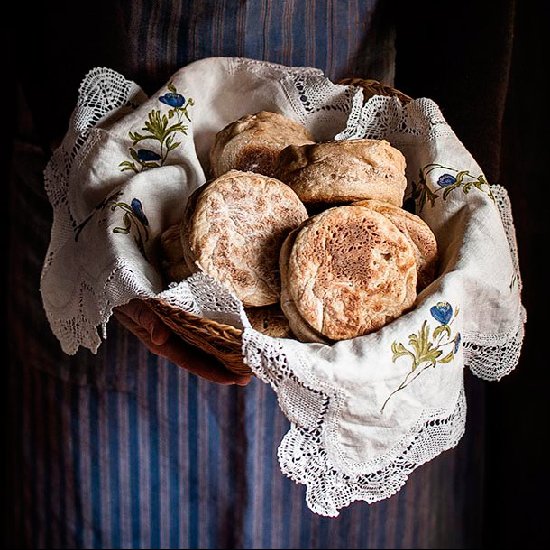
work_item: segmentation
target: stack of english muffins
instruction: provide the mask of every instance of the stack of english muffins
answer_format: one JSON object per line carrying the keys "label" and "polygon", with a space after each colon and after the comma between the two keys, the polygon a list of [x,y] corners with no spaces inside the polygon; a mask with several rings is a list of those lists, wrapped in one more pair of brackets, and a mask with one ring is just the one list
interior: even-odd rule
{"label": "stack of english muffins", "polygon": [[437,259],[437,245],[433,233],[423,220],[401,208],[406,185],[404,155],[384,140],[352,140],[317,143],[302,125],[280,114],[265,111],[243,117],[218,132],[210,153],[212,179],[189,197],[181,223],[167,230],[161,238],[163,272],[170,281],[183,279],[199,269],[223,283],[242,301],[252,326],[261,332],[277,337],[295,337],[304,342],[329,343],[374,332],[413,307],[418,292],[434,279]]}

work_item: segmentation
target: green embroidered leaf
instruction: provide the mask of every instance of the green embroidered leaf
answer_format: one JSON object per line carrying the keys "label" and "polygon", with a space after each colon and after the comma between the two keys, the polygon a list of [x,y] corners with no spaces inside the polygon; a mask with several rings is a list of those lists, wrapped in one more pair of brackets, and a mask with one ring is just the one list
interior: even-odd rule
{"label": "green embroidered leaf", "polygon": [[144,135],[139,133],[140,132],[128,132],[128,135],[132,141],[132,145],[137,145],[135,144],[146,139],[155,139],[155,136],[151,135],[145,136]]}
{"label": "green embroidered leaf", "polygon": [[422,185],[424,178],[422,170],[420,168],[418,176],[418,184],[414,180],[412,183],[412,198],[416,201],[418,209],[421,210],[425,204],[426,197],[423,191],[423,185]]}
{"label": "green embroidered leaf", "polygon": [[411,334],[408,339],[408,343],[414,348],[415,352],[415,356],[418,356],[420,347],[419,341],[420,337],[419,334]]}
{"label": "green embroidered leaf", "polygon": [[128,161],[124,161],[119,164],[119,166],[123,172],[126,171],[131,170],[137,173],[138,173],[138,170],[136,166],[132,162]]}
{"label": "green embroidered leaf", "polygon": [[[187,108],[195,103],[192,98],[188,98],[185,106],[170,108],[167,114],[158,109],[153,109],[148,113],[147,118],[141,130],[146,133],[134,131],[129,131],[128,134],[133,146],[144,140],[154,140],[160,142],[160,154],[161,158],[156,162],[139,160],[137,151],[130,147],[129,152],[136,164],[129,161],[124,161],[120,165],[121,171],[132,170],[138,173],[140,169],[148,169],[160,167],[166,162],[169,153],[177,148],[181,145],[182,141],[175,141],[174,134],[179,133],[187,135],[188,130],[188,126],[182,123],[182,114],[190,121]],[[172,94],[177,94],[177,90],[173,83],[169,83],[168,89]],[[177,122],[171,125],[170,122],[177,116]]]}
{"label": "green embroidered leaf", "polygon": [[445,188],[444,192],[443,193],[443,199],[445,200],[450,193],[460,185],[458,182],[455,183]]}
{"label": "green embroidered leaf", "polygon": [[144,169],[157,168],[161,166],[161,165],[156,162],[150,161],[146,162],[143,162],[142,165]]}
{"label": "green embroidered leaf", "polygon": [[[408,336],[409,348],[399,342],[395,341],[391,344],[392,358],[392,362],[396,362],[399,357],[409,356],[411,361],[410,370],[406,375],[397,388],[390,393],[383,405],[381,409],[381,414],[389,401],[396,393],[401,391],[411,384],[429,368],[435,368],[439,363],[444,364],[452,362],[455,356],[454,350],[444,355],[443,347],[453,345],[459,337],[458,333],[454,340],[452,333],[450,324],[455,320],[453,318],[448,325],[438,325],[433,331],[433,335],[430,336],[431,329],[428,324],[427,320],[424,321],[419,331]],[[458,306],[454,309],[454,318],[459,312]],[[443,336],[447,336],[447,341],[441,342]]]}
{"label": "green embroidered leaf", "polygon": [[188,127],[180,122],[178,122],[168,128],[166,133],[179,132],[186,133],[188,128]]}
{"label": "green embroidered leaf", "polygon": [[161,111],[153,109],[148,116],[148,120],[145,122],[143,130],[148,130],[157,141],[163,142],[166,137],[166,130],[169,122],[167,116],[162,114]]}
{"label": "green embroidered leaf", "polygon": [[419,359],[429,351],[431,347],[431,343],[429,341],[429,328],[425,320],[418,334],[413,334],[409,335],[409,343],[414,349],[416,353],[413,354],[419,364],[423,361]]}
{"label": "green embroidered leaf", "polygon": [[437,198],[437,195],[433,192],[426,186],[426,192],[428,200],[430,201],[431,207],[433,207],[435,206],[435,202]]}
{"label": "green embroidered leaf", "polygon": [[449,338],[450,338],[451,334],[451,328],[447,325],[439,325],[434,329],[434,333],[433,335],[434,339],[436,338],[444,332],[446,333]]}
{"label": "green embroidered leaf", "polygon": [[[189,122],[191,120],[188,114],[188,112],[187,107],[183,107],[178,110],[183,113]],[[191,99],[189,99],[189,103],[187,104],[191,105],[193,104]]]}
{"label": "green embroidered leaf", "polygon": [[472,188],[473,186],[473,182],[469,182],[465,184],[464,184],[462,188],[464,193],[464,194],[468,194]]}
{"label": "green embroidered leaf", "polygon": [[451,350],[446,356],[441,359],[440,359],[436,362],[441,363],[449,363],[453,360],[454,356],[454,352],[452,351]]}
{"label": "green embroidered leaf", "polygon": [[129,213],[130,214],[134,213],[133,212],[130,206],[127,204],[123,202],[118,202],[111,204],[111,211],[115,212],[116,208],[120,208]]}
{"label": "green embroidered leaf", "polygon": [[430,363],[434,365],[434,367],[437,360],[443,353],[442,351],[437,349],[432,349],[434,350],[428,351],[420,357],[419,356],[418,362],[419,364],[424,363]]}
{"label": "green embroidered leaf", "polygon": [[407,355],[411,355],[411,353],[407,350],[403,344],[397,342],[393,342],[391,346],[391,349],[393,354],[392,358],[392,362],[394,362],[400,357]]}
{"label": "green embroidered leaf", "polygon": [[412,198],[415,200],[417,207],[418,212],[422,211],[425,205],[426,201],[426,194],[419,183],[413,182]]}
{"label": "green embroidered leaf", "polygon": [[463,181],[465,176],[471,176],[468,171],[459,171],[456,176],[456,184],[453,185],[461,185]]}
{"label": "green embroidered leaf", "polygon": [[122,233],[127,234],[131,231],[130,230],[132,223],[132,221],[129,213],[125,212],[123,219],[124,227],[116,227],[113,229],[113,233]]}
{"label": "green embroidered leaf", "polygon": [[429,336],[430,330],[426,320],[423,324],[422,326],[420,334],[421,334],[421,351],[423,352],[428,350],[431,345],[429,342]]}

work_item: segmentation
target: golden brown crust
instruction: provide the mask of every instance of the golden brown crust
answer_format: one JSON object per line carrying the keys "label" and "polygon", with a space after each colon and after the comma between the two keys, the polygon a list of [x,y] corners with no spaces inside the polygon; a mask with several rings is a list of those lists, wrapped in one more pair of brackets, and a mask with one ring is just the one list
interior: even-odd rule
{"label": "golden brown crust", "polygon": [[390,204],[374,200],[368,200],[355,203],[355,205],[364,206],[372,209],[382,214],[395,224],[402,233],[411,241],[414,246],[417,265],[417,291],[422,290],[432,282],[434,278],[437,262],[437,244],[435,236],[427,224],[419,217],[400,208]]}
{"label": "golden brown crust", "polygon": [[161,248],[161,270],[167,282],[180,281],[186,278],[191,274],[184,257],[180,236],[180,228],[179,224],[175,224],[162,233],[160,238]]}
{"label": "golden brown crust", "polygon": [[277,338],[290,338],[292,335],[289,325],[288,319],[287,319],[278,305],[252,308],[245,308],[246,315],[253,328],[259,332]]}
{"label": "golden brown crust", "polygon": [[174,282],[179,282],[187,278],[192,274],[189,269],[185,261],[181,261],[179,262],[171,262],[167,263],[162,266],[162,272],[167,283]]}
{"label": "golden brown crust", "polygon": [[377,199],[389,202],[398,206],[402,205],[404,192],[407,184],[405,176],[406,161],[401,152],[393,147],[385,140],[362,140],[347,140],[297,146],[293,144],[282,150],[276,172],[276,177],[291,186],[305,204],[323,203],[332,205],[348,203],[364,199]]}
{"label": "golden brown crust", "polygon": [[203,192],[207,189],[208,183],[198,188],[188,197],[182,220],[180,226],[180,239],[184,260],[190,273],[193,273],[197,271],[197,267],[194,255],[190,247],[190,238],[189,238],[192,225],[191,224],[197,205],[199,198]]}
{"label": "golden brown crust", "polygon": [[171,262],[177,262],[183,260],[183,253],[180,238],[180,230],[178,224],[174,224],[162,233],[160,239],[162,256],[164,260]]}
{"label": "golden brown crust", "polygon": [[304,222],[301,226],[290,233],[285,240],[280,251],[280,265],[281,287],[280,303],[281,309],[288,320],[290,329],[299,341],[307,343],[330,343],[328,339],[316,331],[301,317],[296,306],[289,293],[288,266],[289,256],[298,233],[304,226],[310,222],[311,218]]}
{"label": "golden brown crust", "polygon": [[278,161],[280,151],[291,144],[300,144],[313,143],[313,139],[304,126],[280,114],[264,111],[254,114],[249,114],[230,124],[216,134],[215,141],[210,152],[211,171],[215,178],[232,169],[255,172],[269,176],[274,176],[274,169]]}
{"label": "golden brown crust", "polygon": [[332,208],[312,218],[297,234],[289,256],[287,277],[289,295],[300,315],[314,330],[333,340],[341,340],[369,333],[378,329],[397,317],[413,305],[416,298],[416,264],[414,248],[407,238],[384,216],[368,208],[357,206],[344,206]]}
{"label": "golden brown crust", "polygon": [[308,217],[305,208],[291,189],[278,180],[257,174],[233,170],[211,182],[190,198],[186,221],[182,226],[182,238],[186,260],[193,271],[200,269],[226,285],[240,298],[245,306],[263,306],[275,303],[279,300],[280,286],[278,255],[281,244],[288,233]]}

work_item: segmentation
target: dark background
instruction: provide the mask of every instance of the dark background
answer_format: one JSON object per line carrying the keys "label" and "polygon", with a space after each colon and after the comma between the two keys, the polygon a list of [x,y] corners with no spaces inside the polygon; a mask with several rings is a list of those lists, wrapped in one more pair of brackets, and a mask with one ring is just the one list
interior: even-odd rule
{"label": "dark background", "polygon": [[[515,372],[498,383],[467,382],[485,392],[484,426],[468,425],[467,430],[483,430],[486,439],[484,460],[485,482],[483,533],[485,547],[542,547],[548,537],[546,530],[549,468],[546,450],[549,446],[548,403],[550,361],[547,351],[548,278],[544,258],[548,256],[549,191],[550,182],[545,165],[548,155],[546,142],[548,93],[543,81],[549,62],[542,49],[548,42],[550,19],[546,2],[504,0],[497,2],[390,2],[397,24],[396,86],[413,97],[426,96],[436,100],[451,126],[482,167],[490,182],[506,186],[511,196],[519,245],[520,263],[523,279],[523,300],[529,314],[521,360]],[[38,134],[47,143],[47,137],[63,134],[69,113],[75,102],[79,82],[88,68],[104,64],[125,73],[123,41],[115,41],[120,49],[113,49],[111,35],[121,31],[116,16],[102,9],[103,2],[79,3],[78,25],[66,25],[75,3],[61,2],[38,6],[27,3],[15,6],[16,17],[2,17],[4,51],[8,53],[2,87],[10,104],[22,89],[31,107]],[[10,144],[16,109],[3,109],[4,130],[1,139],[3,177],[9,173]],[[7,506],[13,499],[10,470],[4,469]],[[7,459],[17,438],[7,418]],[[10,541],[11,516],[5,513],[3,533]],[[56,51],[64,47],[63,64],[56,62]],[[145,82],[149,92],[162,83]],[[4,251],[7,245],[6,232],[2,233]],[[139,75],[129,74],[140,83]]]}
{"label": "dark background", "polygon": [[548,489],[548,457],[549,440],[548,391],[550,360],[545,348],[548,337],[546,317],[549,303],[548,280],[544,258],[549,249],[550,187],[545,163],[549,157],[546,136],[548,129],[548,88],[542,83],[549,65],[545,51],[550,27],[548,3],[518,0],[495,2],[453,2],[456,9],[447,11],[433,3],[424,14],[421,27],[414,28],[406,23],[416,18],[410,2],[405,10],[397,47],[397,86],[414,96],[430,96],[440,105],[447,120],[481,166],[491,182],[503,185],[510,193],[519,246],[519,258],[524,287],[522,294],[528,317],[523,351],[516,371],[498,383],[486,384],[486,424],[484,544],[488,547],[542,547],[547,545]]}

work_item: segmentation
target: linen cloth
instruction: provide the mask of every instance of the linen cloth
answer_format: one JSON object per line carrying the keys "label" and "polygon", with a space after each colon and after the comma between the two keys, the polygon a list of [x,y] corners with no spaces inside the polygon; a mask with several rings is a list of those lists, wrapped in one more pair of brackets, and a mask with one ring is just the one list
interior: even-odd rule
{"label": "linen cloth", "polygon": [[316,69],[295,69],[238,58],[214,58],[197,62],[179,71],[158,93],[147,99],[138,86],[111,70],[94,69],[83,82],[69,133],[46,171],[47,188],[54,210],[52,240],[43,271],[42,292],[47,315],[66,352],[74,353],[80,344],[95,350],[101,341],[96,328],[106,324],[113,308],[137,296],[154,296],[163,290],[155,264],[156,236],[180,218],[187,196],[205,181],[208,151],[216,131],[245,113],[272,109],[303,122],[318,140],[357,137],[386,138],[405,153],[415,206],[435,232],[442,253],[441,276],[419,296],[415,310],[376,333],[328,347],[267,338],[250,328],[239,303],[211,279],[198,275],[162,294],[186,309],[244,326],[243,349],[246,363],[277,391],[280,406],[292,424],[279,449],[281,470],[308,487],[308,505],[319,514],[332,515],[355,499],[374,501],[394,494],[414,468],[457,443],[463,432],[465,415],[462,370],[465,360],[477,375],[496,380],[514,368],[521,343],[524,318],[520,300],[520,283],[509,203],[503,189],[489,186],[474,160],[460,143],[433,102],[421,99],[403,107],[396,98],[374,97],[363,107],[361,90],[333,84]]}

